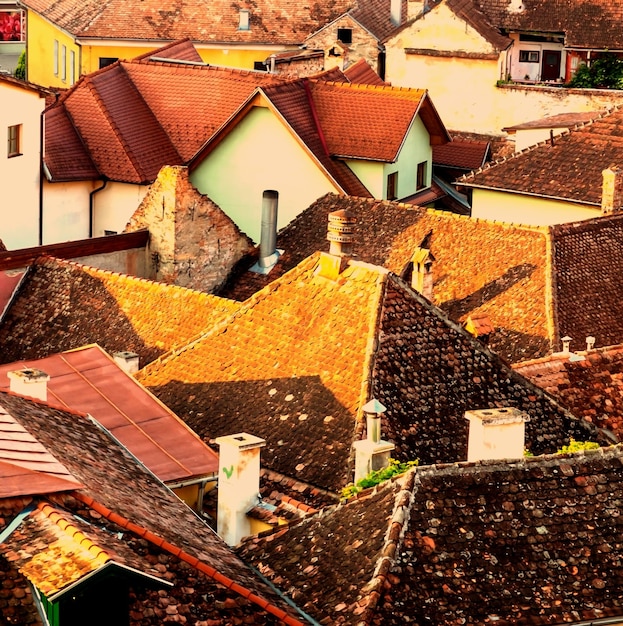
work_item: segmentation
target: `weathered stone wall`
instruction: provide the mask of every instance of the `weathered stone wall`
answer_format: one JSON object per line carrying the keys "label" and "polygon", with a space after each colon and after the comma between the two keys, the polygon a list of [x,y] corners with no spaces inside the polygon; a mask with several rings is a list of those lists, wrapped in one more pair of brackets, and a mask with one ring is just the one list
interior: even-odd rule
{"label": "weathered stone wall", "polygon": [[148,249],[150,266],[148,278],[212,293],[225,281],[232,268],[252,247],[252,243],[221,210],[218,206],[207,197],[200,194],[189,181],[187,168],[166,166],[161,170],[157,179],[126,227],[126,232],[147,228],[151,234]]}
{"label": "weathered stone wall", "polygon": [[289,61],[276,62],[273,74],[285,78],[297,78],[307,76],[321,72],[325,69],[324,64],[324,57],[320,56],[314,58],[296,59]]}

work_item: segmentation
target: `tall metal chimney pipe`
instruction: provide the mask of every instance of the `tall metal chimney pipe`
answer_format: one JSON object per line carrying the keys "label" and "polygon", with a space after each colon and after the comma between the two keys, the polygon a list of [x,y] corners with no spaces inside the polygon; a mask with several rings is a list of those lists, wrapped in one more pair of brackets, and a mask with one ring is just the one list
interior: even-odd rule
{"label": "tall metal chimney pipe", "polygon": [[265,190],[263,193],[262,206],[262,215],[259,265],[262,267],[268,267],[274,265],[275,261],[273,256],[276,252],[277,221],[278,201],[278,192],[274,190]]}

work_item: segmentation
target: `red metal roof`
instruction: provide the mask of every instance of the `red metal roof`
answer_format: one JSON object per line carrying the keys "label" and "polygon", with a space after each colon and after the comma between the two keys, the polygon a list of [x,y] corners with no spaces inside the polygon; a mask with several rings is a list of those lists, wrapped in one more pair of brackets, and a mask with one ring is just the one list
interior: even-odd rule
{"label": "red metal roof", "polygon": [[25,367],[43,370],[51,377],[48,383],[48,404],[91,415],[105,427],[149,469],[163,481],[179,481],[195,477],[208,475],[218,471],[218,456],[172,412],[117,365],[111,357],[98,346],[88,346],[78,350],[52,355],[43,359],[17,362],[0,366],[0,390],[9,390],[7,372]]}

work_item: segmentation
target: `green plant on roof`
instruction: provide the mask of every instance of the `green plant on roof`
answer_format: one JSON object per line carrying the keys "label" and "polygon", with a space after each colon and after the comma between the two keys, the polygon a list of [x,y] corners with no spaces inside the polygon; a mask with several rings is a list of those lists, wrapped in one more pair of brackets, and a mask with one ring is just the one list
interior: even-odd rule
{"label": "green plant on roof", "polygon": [[571,438],[569,444],[563,447],[556,452],[560,454],[568,453],[572,453],[585,450],[590,450],[597,449],[600,447],[598,443],[589,441],[577,441]]}
{"label": "green plant on roof", "polygon": [[419,460],[415,460],[406,462],[401,462],[395,459],[389,459],[389,465],[381,469],[372,471],[366,476],[361,479],[355,484],[350,484],[342,489],[342,497],[347,499],[365,489],[373,487],[387,480],[404,473],[411,468],[419,465]]}
{"label": "green plant on roof", "polygon": [[524,450],[523,456],[527,458],[532,457],[535,455],[528,449],[526,447]]}
{"label": "green plant on roof", "polygon": [[17,65],[14,74],[15,77],[24,80],[26,79],[26,66],[25,51],[22,51],[19,57]]}

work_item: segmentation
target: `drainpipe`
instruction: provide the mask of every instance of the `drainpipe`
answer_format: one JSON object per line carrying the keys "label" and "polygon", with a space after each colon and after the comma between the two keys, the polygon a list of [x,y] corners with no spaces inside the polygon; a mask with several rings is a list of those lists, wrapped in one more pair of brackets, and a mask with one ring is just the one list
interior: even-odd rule
{"label": "drainpipe", "polygon": [[91,238],[93,237],[94,207],[94,195],[106,188],[107,180],[104,180],[102,185],[99,188],[95,189],[89,193],[89,228],[88,237]]}
{"label": "drainpipe", "polygon": [[43,178],[45,174],[44,149],[44,119],[45,105],[43,110],[40,115],[40,130],[39,128],[40,136],[40,160],[39,185],[39,213],[38,236],[38,245],[43,246],[43,221],[44,217],[43,212]]}

